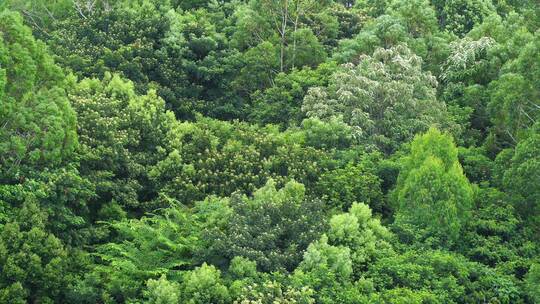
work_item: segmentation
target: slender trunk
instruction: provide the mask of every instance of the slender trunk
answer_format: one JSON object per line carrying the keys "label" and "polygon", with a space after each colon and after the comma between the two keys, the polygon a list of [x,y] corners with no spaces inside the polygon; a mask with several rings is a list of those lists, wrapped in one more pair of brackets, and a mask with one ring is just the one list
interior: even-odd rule
{"label": "slender trunk", "polygon": [[296,34],[298,27],[299,15],[298,11],[294,22],[293,42],[292,67],[293,70],[295,68],[296,50],[296,38],[297,40]]}
{"label": "slender trunk", "polygon": [[84,18],[85,19],[87,19],[86,15],[84,14],[83,9],[80,5],[81,4],[77,1],[74,1],[73,4],[74,4],[74,8],[76,9],[80,16]]}
{"label": "slender trunk", "polygon": [[287,26],[288,14],[288,7],[289,1],[285,0],[284,4],[284,8],[282,18],[281,40],[280,61],[280,71],[283,72],[284,70],[284,57],[285,53],[286,35]]}
{"label": "slender trunk", "polygon": [[507,134],[512,140],[515,145],[517,142],[515,138],[507,128],[505,128],[505,130]]}
{"label": "slender trunk", "polygon": [[520,111],[534,124],[536,122],[527,112],[523,110],[524,109],[520,107]]}

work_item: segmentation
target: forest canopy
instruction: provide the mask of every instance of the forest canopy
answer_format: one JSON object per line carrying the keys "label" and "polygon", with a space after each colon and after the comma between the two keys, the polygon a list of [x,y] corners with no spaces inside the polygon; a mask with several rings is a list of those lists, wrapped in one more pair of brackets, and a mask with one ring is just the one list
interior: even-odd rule
{"label": "forest canopy", "polygon": [[0,303],[263,304],[404,303],[540,303],[540,4],[534,0],[28,0],[0,0]]}

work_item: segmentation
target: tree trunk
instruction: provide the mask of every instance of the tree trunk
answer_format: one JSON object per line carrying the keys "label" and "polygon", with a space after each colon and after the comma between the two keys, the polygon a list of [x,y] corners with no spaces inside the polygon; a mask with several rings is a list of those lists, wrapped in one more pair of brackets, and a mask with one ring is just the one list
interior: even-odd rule
{"label": "tree trunk", "polygon": [[289,2],[290,1],[286,0],[284,2],[284,7],[282,13],[282,21],[281,36],[281,40],[280,61],[280,71],[283,72],[284,70],[284,59],[285,51],[286,39],[286,35],[288,16],[288,6]]}

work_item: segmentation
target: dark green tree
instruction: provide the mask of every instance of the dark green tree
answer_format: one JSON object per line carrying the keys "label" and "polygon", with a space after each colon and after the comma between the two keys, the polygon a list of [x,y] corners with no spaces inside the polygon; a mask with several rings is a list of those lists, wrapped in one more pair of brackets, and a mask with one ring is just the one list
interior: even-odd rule
{"label": "dark green tree", "polygon": [[540,268],[539,264],[533,264],[530,268],[526,278],[527,290],[529,297],[532,302],[536,302],[540,300]]}
{"label": "dark green tree", "polygon": [[181,276],[181,270],[186,270],[193,267],[195,253],[199,251],[201,230],[195,218],[182,206],[177,205],[161,211],[159,214],[138,219],[116,221],[110,224],[110,228],[116,237],[111,242],[99,245],[94,252],[95,264],[90,265],[83,278],[73,284],[75,288],[70,295],[70,301],[81,303],[112,302],[124,302],[142,298],[145,288],[145,282],[151,279],[156,279],[163,275],[178,281]]}
{"label": "dark green tree", "polygon": [[106,74],[102,80],[94,79],[84,79],[69,89],[69,97],[78,115],[78,125],[80,144],[80,172],[95,185],[97,194],[96,203],[92,205],[95,213],[104,205],[110,203],[119,205],[127,211],[136,212],[153,210],[151,205],[142,203],[151,201],[157,195],[148,181],[148,170],[159,161],[159,149],[166,145],[166,137],[175,120],[173,114],[165,109],[165,102],[156,95],[156,91],[152,90],[145,95],[136,95],[133,83],[116,75]]}
{"label": "dark green tree", "polygon": [[288,183],[281,189],[277,190],[274,181],[270,180],[266,185],[255,192],[252,198],[238,195],[231,197],[230,204],[233,211],[229,219],[225,231],[213,234],[216,253],[224,253],[226,258],[232,259],[236,256],[241,256],[256,262],[259,269],[263,271],[272,271],[281,269],[292,270],[297,266],[301,259],[304,251],[312,240],[318,237],[324,227],[324,219],[322,215],[322,203],[306,197],[304,185],[292,181]]}
{"label": "dark green tree", "polygon": [[511,193],[517,195],[520,202],[517,206],[518,211],[530,222],[532,228],[537,232],[540,227],[540,190],[538,186],[538,181],[540,177],[540,160],[538,152],[540,148],[540,134],[538,131],[538,125],[532,129],[533,134],[519,143],[516,147],[512,157],[509,160],[509,169],[504,173],[503,182],[505,187]]}
{"label": "dark green tree", "polygon": [[496,13],[495,8],[491,0],[451,0],[447,1],[435,0],[431,1],[436,8],[438,13],[439,23],[441,27],[451,31],[458,35],[462,36],[471,30],[475,24],[481,23],[483,19],[490,15]]}
{"label": "dark green tree", "polygon": [[32,198],[28,197],[27,201],[8,223],[0,226],[0,266],[2,270],[0,274],[0,301],[6,303],[55,303],[62,302],[68,291],[68,285],[74,278],[70,268],[70,253],[58,238],[47,232],[45,226],[48,217],[38,206]]}

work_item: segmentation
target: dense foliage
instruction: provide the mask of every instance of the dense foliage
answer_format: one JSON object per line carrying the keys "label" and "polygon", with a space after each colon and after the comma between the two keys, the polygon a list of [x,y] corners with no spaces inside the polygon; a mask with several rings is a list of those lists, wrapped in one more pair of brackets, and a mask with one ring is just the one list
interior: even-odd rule
{"label": "dense foliage", "polygon": [[155,304],[344,303],[540,303],[540,4],[532,0],[15,0],[0,1],[0,303],[151,303]]}

